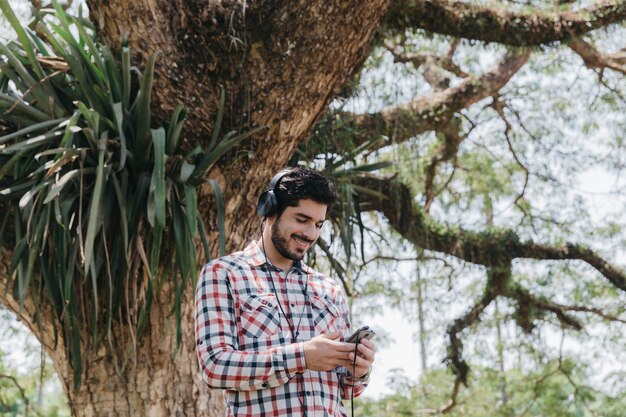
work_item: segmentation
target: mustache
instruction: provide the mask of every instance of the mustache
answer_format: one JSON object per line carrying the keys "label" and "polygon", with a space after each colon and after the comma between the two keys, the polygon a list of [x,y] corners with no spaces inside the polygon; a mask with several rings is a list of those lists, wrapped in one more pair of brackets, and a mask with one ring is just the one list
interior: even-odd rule
{"label": "mustache", "polygon": [[313,244],[315,240],[309,238],[305,236],[296,234],[292,234],[292,237],[295,238],[296,238],[310,244]]}

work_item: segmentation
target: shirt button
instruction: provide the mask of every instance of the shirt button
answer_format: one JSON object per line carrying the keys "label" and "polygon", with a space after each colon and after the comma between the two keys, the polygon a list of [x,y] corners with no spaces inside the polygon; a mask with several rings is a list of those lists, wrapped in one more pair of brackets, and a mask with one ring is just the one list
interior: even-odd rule
{"label": "shirt button", "polygon": [[270,385],[266,382],[262,384],[263,389],[264,388],[268,388],[269,386]]}
{"label": "shirt button", "polygon": [[311,396],[311,391],[306,391],[306,395],[309,396]]}
{"label": "shirt button", "polygon": [[290,307],[295,307],[295,304],[293,303],[289,304],[292,306]]}

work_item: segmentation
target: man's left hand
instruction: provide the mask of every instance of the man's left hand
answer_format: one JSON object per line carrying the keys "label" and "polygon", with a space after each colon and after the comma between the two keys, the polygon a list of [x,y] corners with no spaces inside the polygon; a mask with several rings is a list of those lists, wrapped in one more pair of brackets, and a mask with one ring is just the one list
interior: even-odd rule
{"label": "man's left hand", "polygon": [[366,376],[375,358],[376,348],[373,342],[367,339],[362,339],[358,345],[357,349],[358,353],[356,359],[356,365],[353,370],[354,357],[355,353],[351,351],[349,355],[350,365],[348,369],[353,376],[360,378]]}

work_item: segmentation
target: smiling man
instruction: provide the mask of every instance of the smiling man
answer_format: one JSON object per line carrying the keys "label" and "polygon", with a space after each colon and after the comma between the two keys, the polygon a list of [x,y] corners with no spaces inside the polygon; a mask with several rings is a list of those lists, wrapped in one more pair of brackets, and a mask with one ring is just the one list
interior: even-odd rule
{"label": "smiling man", "polygon": [[349,333],[348,309],[342,289],[336,282],[304,264],[302,260],[319,236],[328,211],[337,198],[335,187],[328,179],[316,171],[299,167],[279,172],[259,199],[257,211],[263,218],[260,241],[253,241],[244,250],[218,259],[203,267],[196,291],[196,346],[203,378],[210,387],[224,389],[228,416],[347,416],[341,399],[359,395],[367,384],[370,367],[374,359],[376,348],[370,340],[363,340],[356,346],[342,341]]}

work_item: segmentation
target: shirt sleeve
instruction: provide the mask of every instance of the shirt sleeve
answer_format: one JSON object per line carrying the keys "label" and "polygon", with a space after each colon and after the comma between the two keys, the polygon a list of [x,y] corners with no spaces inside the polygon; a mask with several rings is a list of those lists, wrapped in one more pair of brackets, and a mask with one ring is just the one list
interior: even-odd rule
{"label": "shirt sleeve", "polygon": [[[362,394],[369,382],[369,372],[363,378],[355,378],[346,367],[338,367],[334,371],[337,373],[341,390],[341,397],[344,399],[349,399],[353,396],[355,398]],[[339,289],[337,292],[338,306],[345,324],[343,335],[344,339],[350,336],[350,323],[347,304],[342,292]]]}
{"label": "shirt sleeve", "polygon": [[195,300],[195,327],[196,349],[203,379],[212,388],[239,390],[255,390],[282,386],[298,373],[303,373],[306,368],[302,342],[282,346],[259,352],[242,351],[238,349],[238,331],[236,323],[237,315],[231,289],[228,268],[216,261],[203,267],[196,289]]}

